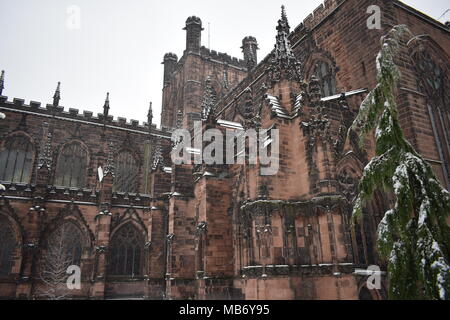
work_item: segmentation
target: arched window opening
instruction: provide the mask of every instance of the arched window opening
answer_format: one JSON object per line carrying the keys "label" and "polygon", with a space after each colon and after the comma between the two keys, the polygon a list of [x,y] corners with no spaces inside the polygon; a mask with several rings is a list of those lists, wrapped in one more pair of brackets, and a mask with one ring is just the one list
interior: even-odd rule
{"label": "arched window opening", "polygon": [[81,188],[85,187],[86,172],[87,166],[87,153],[80,143],[76,142],[65,146],[60,154],[56,170],[55,181],[55,185],[64,187],[75,188]]}
{"label": "arched window opening", "polygon": [[14,231],[9,222],[5,217],[0,217],[0,276],[7,276],[10,274],[12,265],[14,251],[17,246],[16,240],[14,236]]}
{"label": "arched window opening", "polygon": [[416,63],[416,67],[418,75],[418,86],[422,92],[426,94],[427,98],[427,106],[431,123],[431,128],[433,131],[436,145],[442,168],[443,183],[450,187],[450,118],[448,104],[449,95],[448,94],[448,81],[447,76],[443,68],[438,65],[430,54],[426,51],[420,51],[415,54],[413,58]]}
{"label": "arched window opening", "polygon": [[72,265],[81,266],[82,250],[82,234],[79,228],[70,222],[66,222],[52,232],[47,241],[45,260],[45,268],[51,270],[56,270],[59,268],[64,271],[67,267]]}
{"label": "arched window opening", "polygon": [[332,70],[328,63],[327,63],[323,61],[318,61],[315,66],[314,73],[313,73],[317,78],[319,80],[322,90],[322,96],[325,97],[331,96],[336,94],[336,84]]}
{"label": "arched window opening", "polygon": [[5,182],[22,183],[29,183],[31,178],[34,154],[33,146],[27,137],[23,136],[16,136],[7,140],[4,148],[0,153],[0,180]]}
{"label": "arched window opening", "polygon": [[134,157],[129,151],[123,151],[116,157],[115,167],[114,191],[118,192],[133,193],[137,193],[137,183],[139,170],[138,166]]}
{"label": "arched window opening", "polygon": [[142,270],[143,248],[143,243],[144,241],[136,228],[132,224],[127,224],[118,230],[113,237],[111,241],[109,263],[109,274],[115,276],[130,276],[132,277],[141,275]]}

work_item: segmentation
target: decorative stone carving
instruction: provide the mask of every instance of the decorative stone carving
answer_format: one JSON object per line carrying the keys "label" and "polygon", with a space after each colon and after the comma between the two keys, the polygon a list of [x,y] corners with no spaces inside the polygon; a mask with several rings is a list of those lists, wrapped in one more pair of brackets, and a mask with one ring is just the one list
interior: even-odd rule
{"label": "decorative stone carving", "polygon": [[207,230],[207,224],[206,222],[202,222],[198,224],[196,228],[198,234],[204,234]]}
{"label": "decorative stone carving", "polygon": [[153,159],[152,170],[155,171],[159,168],[165,167],[164,166],[164,159],[162,151],[161,139],[159,137],[156,142],[155,151],[154,149],[153,155]]}
{"label": "decorative stone carving", "polygon": [[43,122],[43,137],[44,137],[40,147],[40,151],[38,157],[38,166],[37,164],[38,169],[45,168],[50,172],[52,168],[53,160],[52,151],[52,147],[51,147],[53,135],[51,131],[47,122]]}
{"label": "decorative stone carving", "polygon": [[205,82],[204,92],[202,102],[202,120],[207,122],[211,122],[214,118],[214,110],[217,100],[217,95],[214,90],[211,83],[211,78],[212,77],[208,76]]}
{"label": "decorative stone carving", "polygon": [[346,198],[351,204],[356,197],[357,189],[359,183],[358,179],[349,174],[347,167],[340,174],[338,177],[338,180],[341,192]]}
{"label": "decorative stone carving", "polygon": [[278,22],[275,49],[270,60],[270,65],[268,69],[269,80],[270,82],[269,87],[272,87],[274,83],[284,79],[301,82],[302,78],[302,65],[296,58],[294,54],[288,37],[290,33],[290,28],[284,6],[282,6],[282,14],[281,18]]}
{"label": "decorative stone carving", "polygon": [[104,176],[106,176],[110,173],[113,177],[115,168],[114,163],[114,145],[111,141],[111,143],[109,143],[108,154],[108,156],[105,168],[104,169]]}

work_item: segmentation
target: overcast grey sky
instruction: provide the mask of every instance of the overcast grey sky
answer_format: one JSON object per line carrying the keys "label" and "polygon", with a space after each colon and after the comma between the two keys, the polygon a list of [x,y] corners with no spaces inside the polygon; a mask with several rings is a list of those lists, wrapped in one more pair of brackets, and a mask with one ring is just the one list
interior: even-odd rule
{"label": "overcast grey sky", "polygon": [[[285,4],[291,27],[295,27],[320,4],[322,0],[299,1],[295,0],[246,1],[242,0],[197,0],[193,1],[179,0],[38,0],[0,0],[0,69],[6,70],[6,81],[3,95],[25,99],[26,103],[32,100],[40,102],[44,105],[51,102],[57,82],[62,81],[61,106],[91,111],[95,114],[101,112],[107,90],[111,95],[111,115],[145,121],[149,103],[153,100],[155,120],[159,127],[163,70],[161,63],[165,52],[174,52],[180,57],[185,46],[185,33],[182,29],[188,16],[195,15],[201,17],[205,28],[202,41],[208,47],[208,23],[210,23],[211,48],[241,58],[241,41],[245,36],[254,35],[260,43],[259,60],[269,53],[274,44],[275,27],[280,15],[280,4]],[[437,19],[450,7],[448,0],[405,0],[405,2]],[[67,27],[67,8],[76,4],[81,10],[81,28],[74,30]]]}

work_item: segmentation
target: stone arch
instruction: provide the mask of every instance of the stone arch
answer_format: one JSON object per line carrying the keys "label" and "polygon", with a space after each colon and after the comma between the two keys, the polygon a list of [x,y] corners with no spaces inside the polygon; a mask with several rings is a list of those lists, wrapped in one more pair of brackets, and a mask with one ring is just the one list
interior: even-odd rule
{"label": "stone arch", "polygon": [[61,221],[51,232],[47,234],[44,244],[44,249],[46,253],[52,248],[48,248],[54,243],[63,242],[63,249],[62,253],[67,256],[67,259],[70,260],[69,264],[81,266],[83,255],[84,248],[85,244],[85,238],[82,231],[77,222],[73,219],[68,218]]}
{"label": "stone arch", "polygon": [[59,211],[58,215],[53,219],[47,222],[47,224],[45,225],[39,241],[41,247],[45,247],[45,242],[49,234],[53,232],[64,223],[72,223],[81,231],[82,237],[83,252],[83,256],[87,257],[89,254],[95,242],[95,237],[81,211],[78,206],[77,206],[72,203],[70,203]]}
{"label": "stone arch", "polygon": [[[115,231],[116,231],[122,226],[128,223],[131,223],[135,225],[135,227],[142,231],[145,234],[147,234],[147,228],[145,224],[142,220],[138,213],[135,209],[131,208],[125,210],[122,214],[118,213],[113,213],[111,225],[111,237]],[[145,239],[147,238],[146,236]]]}
{"label": "stone arch", "polygon": [[20,183],[25,183],[27,184],[31,182],[36,155],[36,145],[33,138],[25,132],[21,131],[15,131],[6,136],[1,143],[0,154],[0,180],[5,182]]}
{"label": "stone arch", "polygon": [[305,80],[310,81],[313,75],[317,76],[321,88],[323,97],[328,96],[334,95],[338,93],[337,84],[337,79],[336,75],[339,70],[336,66],[336,64],[334,60],[328,52],[315,51],[310,55],[305,63]]}
{"label": "stone arch", "polygon": [[79,208],[72,204],[71,204],[60,210],[59,214],[45,225],[39,241],[39,260],[33,272],[36,276],[42,275],[42,272],[45,271],[45,263],[47,263],[46,255],[49,251],[49,244],[57,237],[61,237],[54,241],[62,240],[64,245],[61,252],[69,258],[71,264],[78,265],[81,269],[82,278],[87,279],[91,273],[92,266],[88,260],[92,258],[93,246],[95,241],[94,236],[86,222]]}
{"label": "stone arch", "polygon": [[[362,220],[351,229],[351,234],[353,250],[353,256],[356,264],[363,265],[368,265],[378,263],[377,245],[376,247],[378,226],[386,211],[386,205],[385,200],[381,192],[377,190],[373,196],[373,200],[366,205],[363,216],[361,218]],[[337,169],[338,174],[337,178],[340,191],[346,198],[348,202],[348,220],[352,219],[352,214],[353,204],[358,192],[358,188],[359,182],[363,174],[363,165],[353,152],[349,152],[338,164]]]}
{"label": "stone arch", "polygon": [[8,277],[20,274],[22,264],[24,240],[24,234],[23,229],[13,211],[11,207],[7,206],[1,206],[0,209],[0,278],[4,277]]}
{"label": "stone arch", "polygon": [[386,299],[386,289],[382,280],[381,289],[377,290],[377,289],[370,290],[367,286],[367,283],[368,277],[364,277],[359,281],[358,288],[358,299],[361,300],[373,300],[377,301]]}

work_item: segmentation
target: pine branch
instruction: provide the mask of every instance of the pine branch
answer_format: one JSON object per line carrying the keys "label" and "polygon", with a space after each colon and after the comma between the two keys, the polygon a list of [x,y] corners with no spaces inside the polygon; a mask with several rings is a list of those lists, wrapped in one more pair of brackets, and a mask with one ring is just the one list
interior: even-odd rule
{"label": "pine branch", "polygon": [[353,210],[354,220],[361,219],[364,205],[372,199],[374,191],[382,188],[395,194],[395,206],[386,213],[378,229],[378,245],[381,256],[389,260],[388,270],[390,285],[389,296],[393,299],[450,299],[450,229],[447,222],[450,212],[450,193],[440,185],[429,164],[419,155],[405,138],[399,123],[396,102],[396,89],[400,73],[393,59],[399,52],[401,38],[405,36],[411,37],[410,31],[404,26],[396,26],[381,41],[382,48],[377,58],[378,84],[368,95],[362,104],[351,130],[360,131],[360,143],[363,148],[368,135],[375,130],[376,156],[366,167],[360,184],[360,191]]}

